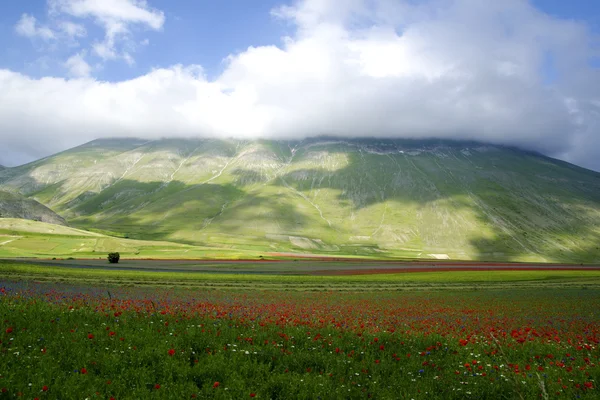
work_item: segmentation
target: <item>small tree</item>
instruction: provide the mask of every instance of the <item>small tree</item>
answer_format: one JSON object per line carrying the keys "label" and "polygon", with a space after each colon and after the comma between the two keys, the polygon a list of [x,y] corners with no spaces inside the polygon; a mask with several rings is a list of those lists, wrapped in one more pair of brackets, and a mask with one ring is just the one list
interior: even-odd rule
{"label": "small tree", "polygon": [[113,252],[108,254],[108,259],[109,263],[118,263],[120,259],[120,254],[117,252]]}

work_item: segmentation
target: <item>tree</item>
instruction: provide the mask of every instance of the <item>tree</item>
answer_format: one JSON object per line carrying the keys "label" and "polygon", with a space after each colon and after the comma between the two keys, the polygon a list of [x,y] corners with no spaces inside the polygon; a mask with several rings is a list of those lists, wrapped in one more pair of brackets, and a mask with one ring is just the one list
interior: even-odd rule
{"label": "tree", "polygon": [[113,252],[108,254],[108,259],[109,263],[118,263],[120,259],[120,254],[117,252]]}

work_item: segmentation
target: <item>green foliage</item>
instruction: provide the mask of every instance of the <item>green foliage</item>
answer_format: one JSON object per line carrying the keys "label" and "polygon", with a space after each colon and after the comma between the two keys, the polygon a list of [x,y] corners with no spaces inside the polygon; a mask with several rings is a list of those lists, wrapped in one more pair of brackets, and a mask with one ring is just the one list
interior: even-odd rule
{"label": "green foliage", "polygon": [[110,253],[109,253],[107,258],[108,258],[109,263],[111,263],[115,264],[119,262],[120,258],[120,254],[117,252],[112,252]]}

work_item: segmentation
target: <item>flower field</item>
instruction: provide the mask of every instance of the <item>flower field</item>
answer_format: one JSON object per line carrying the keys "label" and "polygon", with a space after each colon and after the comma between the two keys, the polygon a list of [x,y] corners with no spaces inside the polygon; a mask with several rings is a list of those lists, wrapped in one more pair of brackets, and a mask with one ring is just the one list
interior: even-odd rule
{"label": "flower field", "polygon": [[600,377],[600,295],[596,290],[568,289],[345,293],[333,292],[204,290],[98,287],[6,282],[0,284],[0,398],[49,399],[63,398],[116,399],[193,398],[334,399],[338,398],[411,399],[589,398],[600,398],[597,385]]}

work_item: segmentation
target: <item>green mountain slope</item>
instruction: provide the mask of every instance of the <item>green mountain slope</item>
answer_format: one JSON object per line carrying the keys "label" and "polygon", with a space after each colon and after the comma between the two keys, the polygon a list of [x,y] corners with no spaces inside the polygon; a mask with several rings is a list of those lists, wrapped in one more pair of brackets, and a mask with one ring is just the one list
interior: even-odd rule
{"label": "green mountain slope", "polygon": [[75,226],[86,229],[99,229],[139,239],[166,240],[198,245],[269,252],[376,255],[431,258],[591,262],[600,260],[600,174],[536,154],[508,148],[463,142],[391,140],[345,140],[320,138],[301,141],[165,140],[147,142],[142,140],[99,140],[27,165],[0,171],[0,185],[15,189],[55,210]]}
{"label": "green mountain slope", "polygon": [[66,221],[50,209],[36,201],[32,199],[29,199],[17,193],[0,189],[0,218],[18,218],[44,222],[52,224],[66,225]]}

